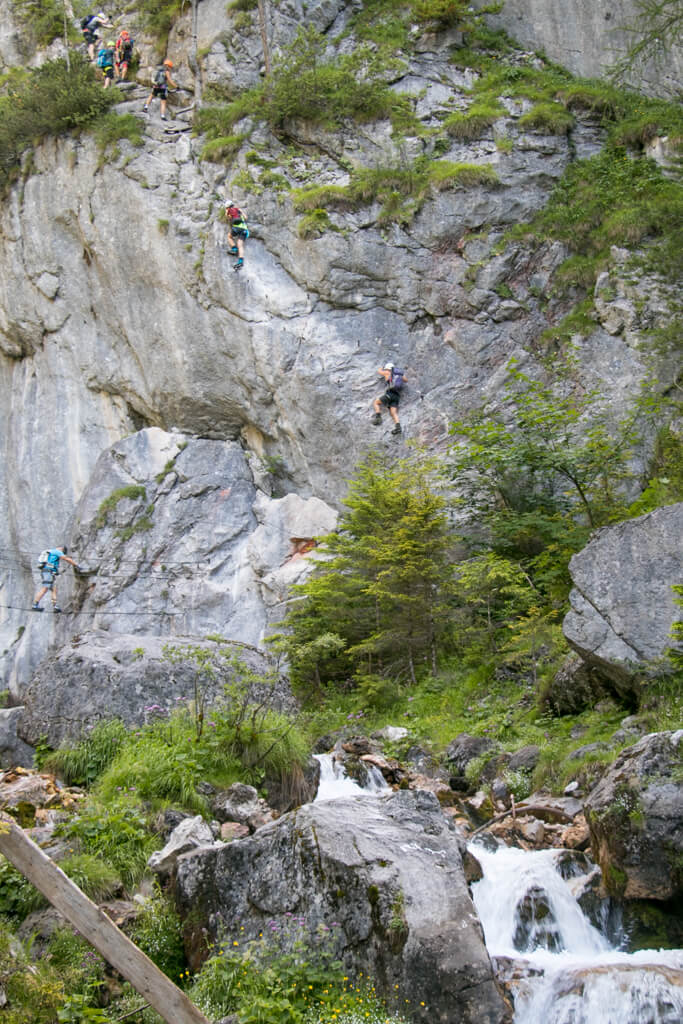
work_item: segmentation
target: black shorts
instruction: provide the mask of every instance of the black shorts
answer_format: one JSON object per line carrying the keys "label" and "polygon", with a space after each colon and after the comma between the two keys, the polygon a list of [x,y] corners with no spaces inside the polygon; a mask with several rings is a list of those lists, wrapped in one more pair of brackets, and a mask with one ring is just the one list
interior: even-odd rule
{"label": "black shorts", "polygon": [[247,228],[234,226],[231,229],[231,234],[236,237],[242,239],[246,239],[250,236]]}
{"label": "black shorts", "polygon": [[388,407],[398,407],[400,398],[399,392],[390,387],[380,399],[381,403]]}
{"label": "black shorts", "polygon": [[167,85],[153,85],[153,98],[160,98],[166,101],[168,94],[168,89]]}
{"label": "black shorts", "polygon": [[96,31],[92,30],[84,30],[83,32],[85,43],[88,45],[95,43],[99,37]]}
{"label": "black shorts", "polygon": [[102,69],[105,78],[112,79],[114,78],[114,66],[107,66]]}

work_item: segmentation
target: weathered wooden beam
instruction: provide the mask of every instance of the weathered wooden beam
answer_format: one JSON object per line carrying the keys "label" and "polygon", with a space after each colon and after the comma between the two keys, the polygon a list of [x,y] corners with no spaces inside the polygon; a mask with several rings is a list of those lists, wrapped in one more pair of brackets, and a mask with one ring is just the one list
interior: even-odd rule
{"label": "weathered wooden beam", "polygon": [[10,818],[3,814],[0,823],[0,851],[48,900],[108,962],[115,969],[137,990],[168,1024],[210,1024],[207,1019],[188,998],[80,889]]}

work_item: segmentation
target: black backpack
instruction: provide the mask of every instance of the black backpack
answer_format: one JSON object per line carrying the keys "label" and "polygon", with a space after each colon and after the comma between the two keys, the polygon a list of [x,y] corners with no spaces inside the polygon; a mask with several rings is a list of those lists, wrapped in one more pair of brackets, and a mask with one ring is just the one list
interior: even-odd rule
{"label": "black backpack", "polygon": [[90,22],[94,16],[90,14],[81,19],[80,25],[82,30],[85,30]]}

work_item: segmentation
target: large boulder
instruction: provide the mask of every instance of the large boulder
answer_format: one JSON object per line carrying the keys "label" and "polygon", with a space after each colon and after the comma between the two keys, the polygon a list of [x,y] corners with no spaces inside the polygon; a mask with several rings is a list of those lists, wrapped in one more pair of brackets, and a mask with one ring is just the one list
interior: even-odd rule
{"label": "large boulder", "polygon": [[148,867],[158,875],[165,875],[171,872],[176,865],[179,857],[183,854],[200,847],[211,846],[214,842],[214,837],[210,827],[205,823],[202,817],[198,816],[183,819],[173,830],[164,847],[160,850],[153,852],[148,861]]}
{"label": "large boulder", "polygon": [[320,926],[328,927],[333,950],[350,970],[371,976],[389,1004],[405,1009],[405,1000],[410,999],[412,1020],[436,1024],[492,1023],[508,1020],[507,1007],[496,986],[480,926],[469,895],[463,869],[463,844],[452,824],[444,818],[433,794],[406,791],[379,798],[347,798],[308,805],[263,828],[251,838],[179,858],[177,869],[177,901],[186,922],[187,945],[196,967],[200,937],[248,940],[256,938],[270,922],[283,926],[294,913],[313,937]]}
{"label": "large boulder", "polygon": [[23,711],[23,707],[0,708],[0,768],[10,768],[18,766],[30,768],[33,764],[34,752],[33,748],[26,744],[18,735],[17,730]]}
{"label": "large boulder", "polygon": [[[232,678],[232,670],[218,671],[214,677],[198,677],[196,662],[175,655],[172,663],[163,651],[168,643],[179,652],[185,647],[216,651],[216,666],[219,666],[219,649],[215,643],[181,636],[165,637],[113,634],[103,631],[83,633],[73,643],[65,645],[40,665],[26,692],[19,733],[27,742],[35,744],[43,737],[54,748],[64,741],[76,742],[100,720],[118,717],[128,726],[144,724],[156,716],[167,716],[173,709],[194,698],[194,685],[197,680],[208,707],[221,696],[224,685]],[[293,711],[295,703],[286,680],[280,677],[273,688],[265,684],[255,697],[267,697],[278,710]],[[265,673],[269,667],[268,659],[258,651],[240,643],[226,648],[256,673]]]}
{"label": "large boulder", "polygon": [[683,887],[683,783],[680,776],[683,763],[683,730],[649,734],[621,753],[585,801],[585,812],[590,831],[593,854],[600,865],[606,884],[612,893],[627,899],[652,899],[666,901],[678,897]]}
{"label": "large boulder", "polygon": [[671,629],[679,614],[672,588],[683,576],[681,541],[683,534],[683,502],[598,531],[586,548],[571,558],[570,570],[574,586],[570,596],[571,610],[564,619],[563,630],[569,643],[587,663],[598,669],[625,695],[632,693],[636,676],[650,663],[661,657],[671,645]]}

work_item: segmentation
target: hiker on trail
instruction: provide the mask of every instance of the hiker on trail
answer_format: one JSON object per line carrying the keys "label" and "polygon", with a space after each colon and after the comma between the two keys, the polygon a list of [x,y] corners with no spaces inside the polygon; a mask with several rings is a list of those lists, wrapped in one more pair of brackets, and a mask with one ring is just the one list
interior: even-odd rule
{"label": "hiker on trail", "polygon": [[81,20],[81,27],[85,42],[87,46],[88,55],[91,62],[95,61],[95,46],[99,38],[96,30],[100,27],[112,28],[113,24],[109,22],[104,12],[98,12],[100,13],[87,15]]}
{"label": "hiker on trail", "polygon": [[155,72],[153,82],[153,89],[144,106],[142,111],[147,112],[150,104],[153,99],[159,97],[161,101],[161,119],[166,121],[166,111],[168,91],[169,86],[173,88],[178,88],[177,84],[171,78],[170,70],[173,66],[172,60],[166,59],[163,63],[158,66]]}
{"label": "hiker on trail", "polygon": [[228,232],[229,254],[238,256],[238,259],[233,269],[238,270],[244,266],[244,243],[249,236],[249,232],[246,221],[246,217],[238,207],[234,204],[232,200],[228,200],[225,210],[228,227]]}
{"label": "hiker on trail", "polygon": [[58,613],[62,610],[57,603],[56,580],[59,572],[60,560],[64,559],[78,571],[79,567],[77,563],[67,556],[67,548],[65,544],[62,548],[47,549],[40,554],[38,561],[38,566],[41,572],[42,587],[35,596],[32,610],[41,612],[45,609],[40,607],[40,602],[49,589],[51,593],[53,612]]}
{"label": "hiker on trail", "polygon": [[370,422],[378,426],[381,422],[381,405],[386,406],[394,423],[394,427],[391,433],[396,435],[402,432],[397,411],[400,399],[400,391],[407,380],[406,375],[392,363],[388,362],[385,366],[378,369],[378,374],[383,377],[387,385],[385,393],[373,401],[374,413]]}
{"label": "hiker on trail", "polygon": [[123,29],[116,41],[115,50],[115,72],[117,81],[125,81],[129,65],[133,55],[134,41],[131,37],[128,31]]}
{"label": "hiker on trail", "polygon": [[114,78],[115,48],[115,44],[113,40],[109,40],[98,53],[97,60],[97,67],[102,70],[104,77],[104,88],[107,88]]}

